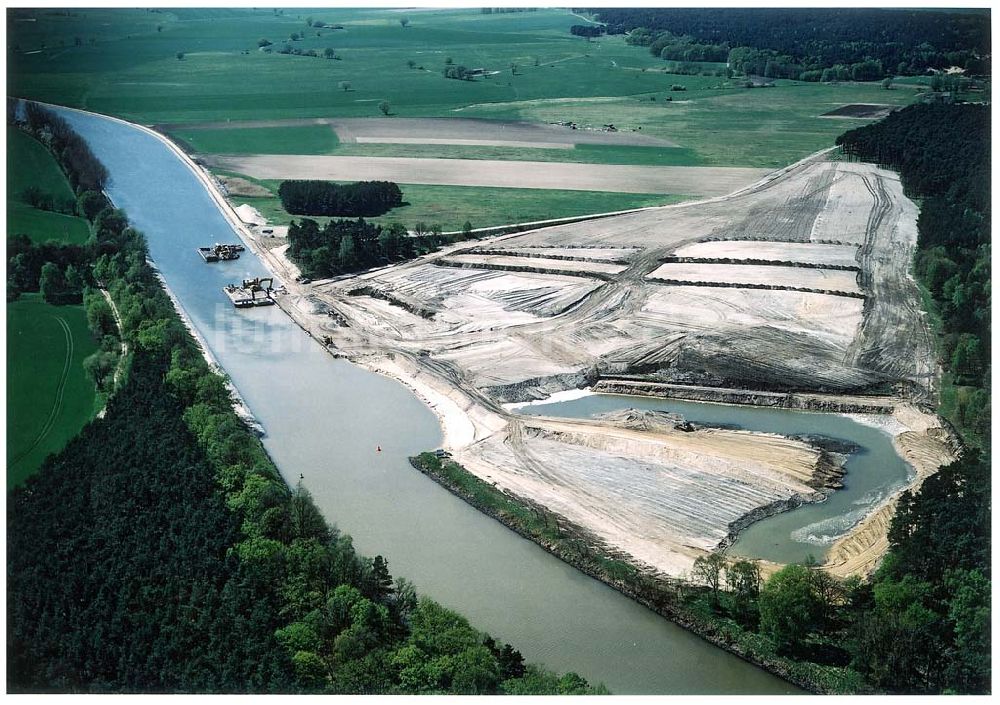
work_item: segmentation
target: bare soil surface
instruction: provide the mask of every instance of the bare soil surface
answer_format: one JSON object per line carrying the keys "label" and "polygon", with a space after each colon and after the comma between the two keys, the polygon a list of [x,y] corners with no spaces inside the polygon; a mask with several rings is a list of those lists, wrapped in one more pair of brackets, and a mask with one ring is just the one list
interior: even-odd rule
{"label": "bare soil surface", "polygon": [[[279,250],[266,250],[251,229],[244,229],[251,243],[289,288],[278,302],[303,328],[335,353],[405,382],[439,414],[447,448],[472,472],[506,490],[548,506],[655,569],[679,576],[689,571],[694,559],[722,543],[733,527],[751,513],[823,497],[820,486],[830,469],[816,448],[781,436],[717,430],[690,432],[662,423],[638,425],[627,419],[609,418],[587,421],[521,417],[505,409],[503,403],[536,399],[618,375],[658,382],[777,391],[800,390],[837,395],[895,391],[892,408],[933,398],[935,379],[930,333],[919,311],[917,288],[907,274],[916,241],[916,212],[893,173],[869,165],[813,159],[728,196],[453,245],[422,259],[305,286],[292,281],[293,269]],[[840,243],[839,262],[854,249],[858,271],[836,271],[855,280],[862,298],[796,291],[706,287],[654,283],[648,276],[685,247],[724,240],[766,241],[771,252],[788,242],[806,267],[773,267],[791,275],[815,276],[832,257],[825,243]],[[885,519],[873,514],[832,555],[840,571],[870,570],[884,551]],[[934,426],[918,413],[899,418],[898,445],[931,472],[945,457]],[[614,268],[584,272],[580,264]],[[760,266],[729,265],[752,273]]]}
{"label": "bare soil surface", "polygon": [[858,247],[854,245],[842,245],[819,243],[801,243],[754,241],[716,241],[714,242],[700,242],[678,248],[673,254],[678,257],[711,259],[750,260],[844,266],[857,266]]}
{"label": "bare soil surface", "polygon": [[474,268],[480,266],[517,271],[529,268],[541,271],[562,272],[572,272],[580,274],[603,274],[610,275],[617,274],[626,269],[626,265],[607,262],[599,262],[533,257],[512,256],[483,254],[464,254],[450,257],[439,262],[446,262]]}
{"label": "bare soil surface", "polygon": [[255,183],[240,177],[218,175],[218,179],[225,189],[227,195],[234,197],[270,197],[274,194],[267,189]]}
{"label": "bare soil surface", "polygon": [[860,293],[855,271],[761,265],[685,263],[665,263],[650,274],[648,278],[656,280],[689,282],[707,285],[725,284],[772,286],[776,288],[819,290],[840,293]]}
{"label": "bare soil surface", "polygon": [[491,187],[600,191],[606,192],[679,194],[701,196],[718,196],[751,185],[769,172],[763,169],[728,167],[636,166],[517,161],[386,157],[346,157],[315,155],[204,155],[203,161],[214,168],[246,174],[254,178],[268,179],[385,180],[401,183]]}
{"label": "bare soil surface", "polygon": [[820,117],[847,118],[879,119],[888,115],[888,114],[899,107],[897,106],[882,104],[848,104],[829,111]]}

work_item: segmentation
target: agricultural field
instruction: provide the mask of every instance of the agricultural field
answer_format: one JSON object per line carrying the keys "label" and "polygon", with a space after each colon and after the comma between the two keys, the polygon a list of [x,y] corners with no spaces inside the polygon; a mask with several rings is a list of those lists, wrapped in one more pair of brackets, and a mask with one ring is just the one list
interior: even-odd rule
{"label": "agricultural field", "polygon": [[[39,294],[25,294],[7,306],[7,439],[7,488],[20,483],[37,470],[47,455],[61,449],[95,413],[96,394],[93,383],[83,371],[82,360],[96,350],[82,306],[55,306],[45,303]],[[83,218],[36,208],[24,201],[24,190],[32,185],[57,202],[76,203],[69,183],[52,156],[39,142],[17,129],[7,127],[7,234],[25,234],[38,243],[54,240],[70,243],[84,243],[90,236],[90,226]]]}
{"label": "agricultural field", "polygon": [[768,170],[737,167],[696,167],[568,164],[549,162],[440,159],[419,159],[399,157],[349,157],[314,155],[219,155],[203,158],[207,164],[222,171],[248,175],[257,179],[317,179],[333,181],[368,180],[460,186],[523,188],[547,190],[557,189],[630,193],[688,194],[702,196],[719,196],[747,187],[765,176]]}
{"label": "agricultural field", "polygon": [[178,129],[171,132],[172,136],[184,146],[195,152],[229,154],[328,154],[334,151],[338,144],[337,134],[325,125],[294,125],[290,126],[260,127],[236,130],[223,128],[209,129]]}
{"label": "agricultural field", "polygon": [[90,235],[89,226],[85,220],[75,216],[39,209],[24,201],[24,189],[33,185],[56,201],[68,204],[76,203],[69,184],[53,158],[40,143],[19,130],[7,127],[8,154],[7,159],[7,233],[12,234],[25,234],[38,243],[50,240],[56,240],[73,243],[84,243]]}
{"label": "agricultural field", "polygon": [[[642,127],[642,134],[668,140],[693,153],[705,164],[772,167],[784,165],[831,143],[851,122],[818,118],[822,114],[847,103],[907,104],[914,99],[917,86],[903,83],[888,91],[875,84],[811,84],[777,80],[775,87],[747,89],[738,81],[726,81],[717,65],[704,65],[705,75],[666,74],[667,64],[617,36],[588,41],[567,32],[582,19],[563,9],[487,16],[471,10],[413,12],[405,29],[399,22],[399,14],[367,10],[291,11],[176,8],[169,11],[72,10],[67,17],[40,10],[15,10],[11,39],[21,50],[11,56],[11,94],[86,108],[149,124],[344,117],[382,117],[377,104],[387,100],[393,117],[473,117],[546,123],[568,121],[596,128],[611,123],[626,131]],[[277,50],[294,32],[305,35],[291,44],[304,51],[335,48],[337,59],[259,52],[258,41],[267,38]],[[470,81],[446,79],[441,72],[446,61],[500,73]],[[414,145],[393,145],[401,151],[393,153],[383,144],[351,144],[350,155],[410,156]],[[306,18],[341,24],[343,29],[309,29]],[[617,155],[627,163],[643,163],[642,151]]]}
{"label": "agricultural field", "polygon": [[97,397],[93,383],[83,370],[82,361],[97,348],[88,328],[83,305],[55,306],[45,303],[39,294],[23,294],[20,299],[7,305],[7,489],[23,482],[38,469],[46,456],[61,449],[96,412]]}
{"label": "agricultural field", "polygon": [[[168,11],[18,10],[12,14],[11,94],[93,110],[155,126],[210,163],[221,156],[327,155],[342,158],[440,159],[665,167],[711,166],[768,169],[782,167],[832,143],[839,132],[868,120],[821,117],[846,104],[904,105],[915,100],[919,86],[902,83],[888,91],[875,84],[810,84],[783,80],[768,88],[746,88],[741,80],[725,78],[725,65],[701,63],[699,76],[668,73],[675,67],[612,35],[588,41],[570,34],[568,28],[585,20],[563,9],[487,15],[460,9],[394,13],[368,9],[304,10],[174,8]],[[468,220],[479,227],[673,202],[702,192],[650,184],[625,197],[599,184],[568,186],[548,183],[532,193],[507,191],[496,204],[498,182],[471,181],[457,197],[429,187],[408,187],[408,209],[390,215],[408,224],[449,220],[456,229]],[[469,81],[444,78],[443,69],[449,64],[481,69],[487,74]],[[247,201],[278,224],[288,221],[278,207],[257,195],[263,202]],[[553,135],[555,123],[575,123],[571,138]],[[285,46],[318,56],[281,54]],[[341,171],[325,179],[365,178]],[[566,193],[567,188],[586,188],[586,198]],[[432,125],[409,122],[413,118],[435,118]],[[307,19],[341,27],[309,27]],[[240,171],[231,164],[215,167],[216,171]],[[334,58],[322,58],[326,49],[334,49]]]}

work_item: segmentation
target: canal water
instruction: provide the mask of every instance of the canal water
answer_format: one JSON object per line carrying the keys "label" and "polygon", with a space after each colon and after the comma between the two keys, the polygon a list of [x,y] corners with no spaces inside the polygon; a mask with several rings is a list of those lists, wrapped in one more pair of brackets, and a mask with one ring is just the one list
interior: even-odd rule
{"label": "canal water", "polygon": [[412,579],[419,591],[466,615],[474,625],[519,648],[528,660],[559,671],[573,670],[619,694],[770,694],[798,692],[794,687],[692,635],[565,564],[448,493],[409,465],[407,456],[439,446],[442,434],[434,415],[401,384],[331,357],[276,307],[237,311],[222,293],[223,285],[268,272],[250,251],[234,262],[205,264],[195,248],[237,238],[201,184],[179,158],[153,136],[131,126],[89,114],[60,110],[109,169],[109,194],[148,239],[151,257],[197,330],[266,431],[265,446],[290,485],[302,477],[326,517],[351,536],[361,553],[386,556],[392,573]]}
{"label": "canal water", "polygon": [[754,558],[763,558],[781,563],[802,562],[811,556],[821,562],[832,543],[858,523],[869,510],[905,484],[912,475],[912,469],[895,453],[889,433],[838,414],[615,395],[595,394],[561,402],[523,406],[518,411],[524,414],[576,418],[587,418],[622,409],[656,410],[675,413],[694,423],[744,429],[793,436],[820,436],[854,446],[845,463],[844,487],[818,503],[807,504],[756,523],[744,530],[730,547],[727,553]]}

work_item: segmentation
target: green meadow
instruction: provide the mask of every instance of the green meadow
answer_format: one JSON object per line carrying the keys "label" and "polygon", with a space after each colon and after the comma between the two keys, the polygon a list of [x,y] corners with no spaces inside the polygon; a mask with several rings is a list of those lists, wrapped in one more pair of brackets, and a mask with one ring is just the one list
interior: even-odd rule
{"label": "green meadow", "polygon": [[195,152],[225,154],[328,154],[334,151],[338,144],[336,133],[326,125],[311,125],[233,129],[179,129],[170,131],[171,136],[177,138]]}
{"label": "green meadow", "polygon": [[[687,151],[677,160],[714,165],[779,166],[830,144],[838,133],[864,121],[818,118],[826,110],[850,102],[911,103],[917,86],[902,84],[888,91],[875,84],[808,84],[781,80],[776,87],[748,89],[717,75],[719,65],[705,64],[706,75],[689,76],[666,73],[667,64],[616,36],[590,41],[568,34],[569,27],[584,21],[566,10],[546,9],[530,12],[484,15],[473,9],[404,13],[373,10],[261,10],[176,8],[168,11],[70,9],[67,16],[40,9],[12,10],[11,43],[20,50],[10,56],[11,94],[81,107],[149,124],[341,116],[381,116],[377,105],[385,99],[396,116],[460,116],[551,121],[567,120],[598,126],[608,122],[672,139]],[[414,156],[414,145],[339,145],[335,153]],[[334,48],[337,60],[258,51],[259,39],[271,40],[273,50],[286,42],[303,51]],[[500,73],[471,81],[447,80],[441,73],[446,61]],[[314,154],[330,145],[276,131],[269,136],[275,145],[301,144]],[[614,154],[615,163],[660,163],[641,149]],[[572,160],[606,163],[599,152],[573,151]],[[216,134],[202,138],[233,149],[239,138]],[[342,25],[344,29],[308,28],[308,18]],[[269,146],[270,152],[291,147]]]}
{"label": "green meadow", "polygon": [[53,158],[41,143],[16,128],[7,127],[7,234],[25,234],[37,243],[53,240],[75,243],[84,243],[90,235],[88,222],[79,217],[35,208],[24,201],[23,193],[26,188],[32,185],[55,198],[69,202],[75,200],[69,183]]}
{"label": "green meadow", "polygon": [[55,306],[45,303],[39,294],[23,294],[18,300],[7,305],[7,488],[17,485],[39,469],[46,456],[61,449],[95,413],[97,400],[94,385],[83,370],[82,360],[97,349],[88,328],[83,305]]}
{"label": "green meadow", "polygon": [[[45,303],[39,294],[25,294],[7,306],[7,487],[19,484],[38,469],[47,455],[61,449],[95,413],[96,392],[82,365],[83,359],[95,351],[96,345],[89,332],[83,306],[55,306]],[[7,234],[26,234],[35,242],[54,240],[71,243],[84,243],[90,235],[89,224],[83,218],[34,208],[23,201],[23,190],[32,185],[55,198],[74,202],[73,192],[62,171],[44,146],[20,130],[7,127]]]}

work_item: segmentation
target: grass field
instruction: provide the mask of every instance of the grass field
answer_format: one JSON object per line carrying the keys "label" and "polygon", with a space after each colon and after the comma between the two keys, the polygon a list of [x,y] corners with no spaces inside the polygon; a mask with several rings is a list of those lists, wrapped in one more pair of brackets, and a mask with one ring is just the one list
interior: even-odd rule
{"label": "grass field", "polygon": [[[444,231],[460,231],[467,220],[475,228],[630,209],[649,206],[666,205],[686,200],[685,196],[649,194],[624,194],[577,191],[464,187],[400,184],[407,205],[394,209],[385,216],[367,219],[382,224],[397,222],[411,228],[418,222],[441,225]],[[282,207],[279,197],[268,198],[239,197],[231,199],[235,205],[246,203],[257,209],[273,224],[286,224],[301,217],[289,215]],[[254,180],[275,192],[281,181]]]}
{"label": "grass field", "polygon": [[59,199],[74,200],[73,193],[64,175],[51,155],[40,143],[18,129],[7,127],[7,234],[27,234],[34,242],[42,242],[53,239],[72,243],[83,243],[88,239],[90,232],[88,223],[82,218],[33,208],[22,200],[22,193],[28,186],[33,185]]}
{"label": "grass field", "polygon": [[72,190],[65,176],[51,155],[43,145],[21,130],[8,125],[7,130],[8,173],[7,194],[9,199],[20,199],[21,191],[28,185],[33,185],[54,196],[62,198],[74,198]]}
{"label": "grass field", "polygon": [[[318,117],[380,116],[378,102],[388,100],[395,116],[458,116],[551,121],[566,120],[595,125],[612,122],[624,129],[643,126],[643,133],[673,139],[689,152],[678,157],[709,165],[780,166],[827,145],[854,121],[821,119],[817,116],[844,103],[873,102],[904,104],[914,99],[916,86],[903,84],[888,92],[873,84],[806,84],[780,80],[775,88],[747,89],[714,75],[685,76],[664,73],[665,63],[616,36],[588,42],[567,32],[580,18],[565,10],[483,15],[474,10],[414,11],[406,28],[399,26],[400,13],[374,10],[260,10],[175,8],[169,11],[112,10],[73,10],[68,17],[38,9],[13,11],[10,42],[22,50],[10,56],[11,94],[68,104],[151,124],[208,121]],[[279,47],[293,31],[307,35],[293,45],[301,50],[334,48],[341,60],[264,53],[257,50],[257,39],[267,38]],[[447,58],[458,64],[501,72],[489,78],[466,81],[445,79],[441,72]],[[412,156],[413,145],[351,145],[350,154]],[[646,163],[657,158],[640,150],[615,154],[613,163]],[[342,30],[307,28],[308,16],[344,25]],[[669,91],[674,84],[686,87],[686,91]]]}
{"label": "grass field", "polygon": [[192,129],[171,131],[171,135],[177,137],[197,152],[225,154],[331,154],[338,145],[337,134],[327,125],[314,125],[312,126],[267,127],[240,129]]}
{"label": "grass field", "polygon": [[42,243],[51,240],[79,244],[86,242],[90,235],[89,224],[82,218],[37,209],[17,201],[7,201],[7,233],[12,234],[26,234],[36,243]]}
{"label": "grass field", "polygon": [[84,308],[80,306],[53,306],[44,302],[39,294],[26,294],[7,306],[7,488],[20,484],[38,469],[46,456],[61,449],[95,413],[96,395],[94,387],[82,368],[82,360],[97,349],[88,330]]}

